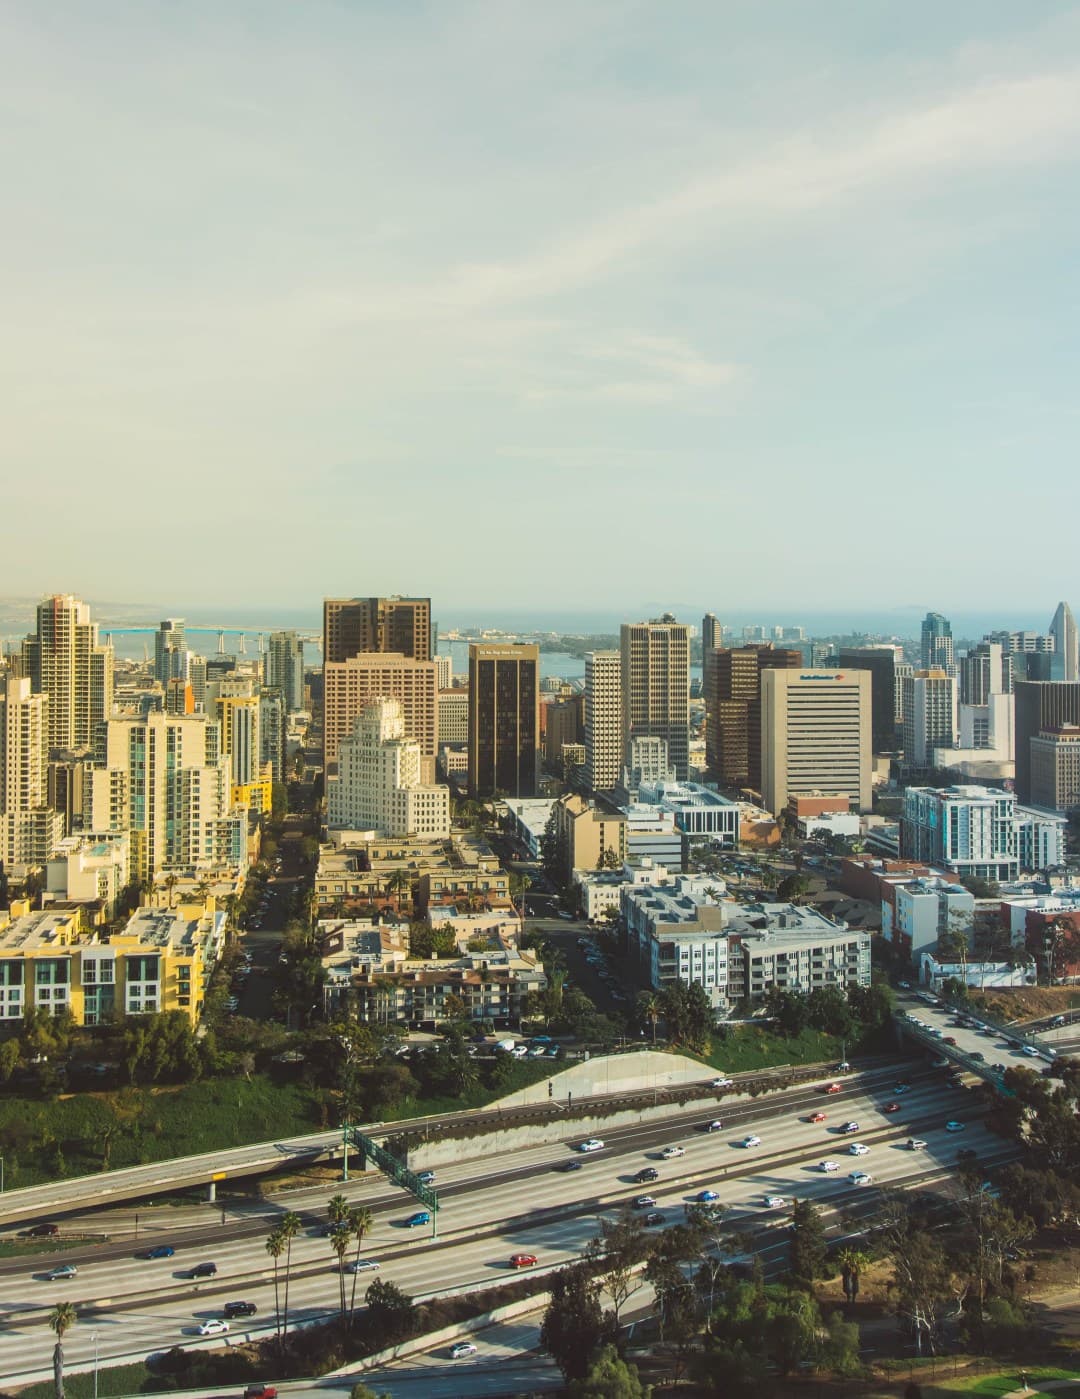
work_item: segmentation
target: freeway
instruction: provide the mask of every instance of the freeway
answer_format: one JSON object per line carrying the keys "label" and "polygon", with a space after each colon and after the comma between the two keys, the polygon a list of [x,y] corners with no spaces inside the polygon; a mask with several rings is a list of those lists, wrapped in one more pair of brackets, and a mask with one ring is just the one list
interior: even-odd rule
{"label": "freeway", "polygon": [[940,1043],[944,1057],[953,1049],[982,1066],[978,1071],[989,1077],[996,1077],[1008,1067],[1026,1067],[1039,1073],[1050,1060],[1050,1056],[1026,1052],[1022,1039],[1004,1035],[992,1026],[982,1025],[976,1014],[962,1013],[965,1021],[975,1021],[974,1025],[960,1023],[957,1013],[944,1005],[935,997],[933,1005],[922,1001],[916,992],[899,992],[896,1001],[896,1009],[902,1026],[904,1019],[918,1027],[920,1021],[930,1037]]}
{"label": "freeway", "polygon": [[[368,1205],[375,1219],[362,1253],[380,1263],[380,1272],[417,1297],[482,1288],[514,1276],[508,1257],[517,1250],[537,1254],[541,1269],[576,1258],[603,1218],[647,1190],[667,1224],[677,1222],[699,1189],[717,1189],[735,1225],[749,1231],[748,1248],[774,1248],[792,1198],[808,1198],[830,1208],[857,1205],[873,1192],[848,1181],[849,1170],[862,1168],[879,1184],[902,1185],[949,1171],[959,1146],[971,1148],[988,1164],[1011,1150],[982,1127],[974,1098],[960,1090],[945,1091],[936,1075],[912,1072],[910,1086],[898,1095],[891,1075],[876,1074],[873,1084],[849,1079],[839,1096],[798,1090],[725,1113],[725,1129],[704,1133],[702,1113],[635,1125],[606,1134],[604,1150],[578,1157],[568,1141],[439,1168],[440,1238],[405,1226],[415,1201],[376,1176],[349,1183],[349,1200]],[[8,1259],[0,1262],[0,1324],[8,1375],[28,1380],[43,1376],[51,1348],[45,1320],[49,1306],[61,1298],[77,1304],[82,1319],[65,1340],[70,1370],[90,1365],[95,1343],[102,1364],[140,1357],[173,1345],[208,1344],[194,1334],[200,1321],[220,1315],[225,1301],[252,1300],[259,1310],[250,1322],[236,1322],[226,1344],[273,1326],[273,1278],[263,1246],[269,1220],[262,1218],[202,1237],[176,1237],[176,1257],[150,1262],[135,1259],[130,1245],[109,1244],[67,1251],[54,1258],[78,1266],[76,1278],[58,1283],[42,1280],[51,1260]],[[301,1211],[306,1229],[294,1242],[289,1315],[299,1323],[327,1315],[336,1306],[337,1276],[328,1242],[320,1236],[321,1212],[313,1206]],[[837,1130],[845,1120],[857,1119],[869,1153],[857,1158],[847,1154],[852,1138]],[[218,1277],[194,1283],[183,1274],[202,1260],[216,1262]],[[661,1178],[645,1187],[634,1180],[639,1169],[653,1165]],[[763,1141],[748,1149],[738,1143],[752,1126]],[[684,1156],[669,1161],[660,1154],[668,1144],[684,1147]],[[905,1144],[912,1134],[927,1140],[926,1151],[911,1151]],[[944,1130],[953,1115],[966,1123],[962,1136]],[[782,1196],[785,1207],[765,1208],[767,1195]],[[827,1112],[825,1123],[809,1122],[812,1108]],[[582,1169],[568,1174],[556,1168],[578,1159]],[[826,1158],[838,1162],[835,1174],[818,1169]],[[895,1115],[882,1111],[891,1100],[901,1104]],[[359,1278],[358,1298],[369,1280]]]}

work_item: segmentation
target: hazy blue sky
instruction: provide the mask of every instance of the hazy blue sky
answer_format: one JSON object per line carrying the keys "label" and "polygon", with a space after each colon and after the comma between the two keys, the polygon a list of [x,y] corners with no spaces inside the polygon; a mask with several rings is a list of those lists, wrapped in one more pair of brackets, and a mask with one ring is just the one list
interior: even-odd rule
{"label": "hazy blue sky", "polygon": [[302,606],[326,593],[430,592],[441,616],[460,606],[636,609],[663,597],[795,613],[845,607],[1052,609],[1059,597],[1075,597],[1080,355],[1080,6],[1026,0],[711,0],[371,3],[354,0],[0,0],[0,386],[0,593],[57,590],[186,606],[218,599]]}

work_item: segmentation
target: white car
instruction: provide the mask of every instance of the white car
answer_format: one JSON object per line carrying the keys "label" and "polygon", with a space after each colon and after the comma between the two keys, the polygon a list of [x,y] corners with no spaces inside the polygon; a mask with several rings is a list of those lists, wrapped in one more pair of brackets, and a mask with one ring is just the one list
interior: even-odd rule
{"label": "white car", "polygon": [[225,1321],[217,1318],[212,1318],[202,1323],[198,1328],[198,1334],[201,1336],[214,1336],[228,1333],[230,1330],[229,1324]]}
{"label": "white car", "polygon": [[776,1195],[766,1195],[763,1200],[764,1207],[768,1209],[780,1209],[785,1207],[787,1203],[785,1197]]}
{"label": "white car", "polygon": [[751,1148],[761,1145],[761,1138],[755,1134],[751,1134],[744,1137],[741,1142],[742,1148]]}
{"label": "white car", "polygon": [[1029,1045],[1024,1045],[1022,1048],[1022,1053],[1029,1057],[1039,1057],[1039,1050],[1033,1046]]}
{"label": "white car", "polygon": [[473,1342],[462,1341],[454,1344],[450,1349],[450,1358],[454,1359],[458,1359],[477,1354],[477,1347]]}
{"label": "white car", "polygon": [[838,1171],[838,1166],[836,1162],[832,1160],[824,1160],[819,1163],[818,1170],[823,1173],[832,1173]]}
{"label": "white car", "polygon": [[849,1172],[849,1182],[854,1185],[859,1186],[869,1185],[872,1181],[872,1176],[865,1172],[859,1171]]}
{"label": "white car", "polygon": [[662,1159],[674,1159],[685,1155],[685,1148],[673,1145],[664,1148],[661,1154]]}
{"label": "white car", "polygon": [[711,1085],[712,1089],[726,1089],[735,1087],[734,1080],[728,1077],[719,1077],[712,1080]]}
{"label": "white car", "polygon": [[907,1140],[907,1145],[910,1150],[924,1150],[927,1146],[927,1142],[923,1139],[911,1138]]}
{"label": "white car", "polygon": [[605,1145],[603,1139],[593,1138],[589,1138],[578,1144],[577,1150],[582,1153],[591,1153],[603,1149]]}
{"label": "white car", "polygon": [[862,1142],[855,1142],[850,1145],[848,1149],[849,1154],[853,1156],[863,1156],[868,1154],[870,1148]]}

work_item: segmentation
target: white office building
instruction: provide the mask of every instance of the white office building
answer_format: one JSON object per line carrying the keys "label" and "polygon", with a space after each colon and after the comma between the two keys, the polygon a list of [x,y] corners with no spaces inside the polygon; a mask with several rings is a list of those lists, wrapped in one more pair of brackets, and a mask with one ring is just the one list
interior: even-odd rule
{"label": "white office building", "polygon": [[902,681],[903,703],[903,748],[905,764],[908,768],[925,769],[934,765],[934,749],[952,749],[956,744],[958,729],[958,688],[956,679],[942,669],[917,671]]}
{"label": "white office building", "polygon": [[399,700],[384,696],[367,703],[354,723],[353,733],[339,744],[338,773],[327,783],[328,828],[370,832],[385,836],[419,836],[436,839],[450,837],[449,787],[423,782],[425,759],[420,743],[406,736],[403,708]]}
{"label": "white office building", "polygon": [[901,829],[901,852],[904,858],[916,860],[966,875],[1000,882],[1015,879],[1019,871],[1018,841],[1015,796],[1011,792],[968,785],[945,788],[913,787],[905,790]]}

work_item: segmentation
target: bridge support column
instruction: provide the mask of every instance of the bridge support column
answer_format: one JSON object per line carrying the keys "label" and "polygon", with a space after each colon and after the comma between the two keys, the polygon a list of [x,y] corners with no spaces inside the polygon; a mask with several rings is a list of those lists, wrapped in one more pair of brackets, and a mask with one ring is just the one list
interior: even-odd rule
{"label": "bridge support column", "polygon": [[216,1181],[211,1180],[208,1184],[208,1192],[207,1199],[209,1203],[216,1203]]}

